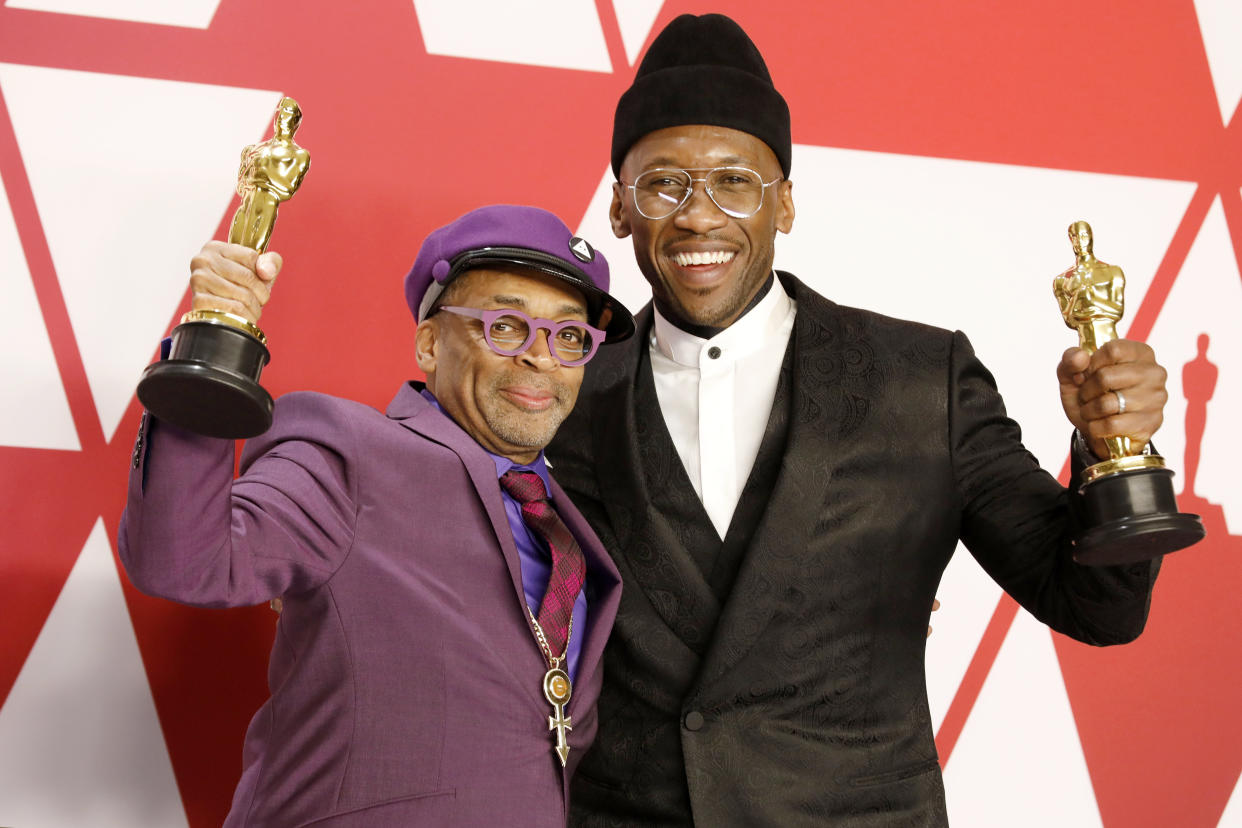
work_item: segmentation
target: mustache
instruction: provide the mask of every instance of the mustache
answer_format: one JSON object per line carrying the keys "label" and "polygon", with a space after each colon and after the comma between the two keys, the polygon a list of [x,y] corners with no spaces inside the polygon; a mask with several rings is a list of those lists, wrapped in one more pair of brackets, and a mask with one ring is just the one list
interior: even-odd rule
{"label": "mustache", "polygon": [[549,392],[560,402],[567,402],[571,397],[568,387],[552,378],[523,372],[506,371],[496,376],[493,382],[493,388],[497,389],[512,386],[524,386],[542,392]]}
{"label": "mustache", "polygon": [[688,232],[684,232],[673,238],[666,239],[664,245],[666,248],[683,242],[709,242],[734,243],[724,234],[717,231],[713,231],[703,234],[699,234]]}

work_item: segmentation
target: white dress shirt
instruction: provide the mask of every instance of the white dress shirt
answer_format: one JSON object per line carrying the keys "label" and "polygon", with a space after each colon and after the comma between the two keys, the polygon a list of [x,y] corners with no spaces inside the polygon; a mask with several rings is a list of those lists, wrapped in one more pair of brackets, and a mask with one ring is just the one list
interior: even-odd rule
{"label": "white dress shirt", "polygon": [[707,340],[678,329],[655,310],[650,352],[656,392],[665,423],[692,484],[719,536],[723,539],[758,452],[771,411],[783,358],[793,326],[796,305],[776,279],[764,299],[728,328]]}

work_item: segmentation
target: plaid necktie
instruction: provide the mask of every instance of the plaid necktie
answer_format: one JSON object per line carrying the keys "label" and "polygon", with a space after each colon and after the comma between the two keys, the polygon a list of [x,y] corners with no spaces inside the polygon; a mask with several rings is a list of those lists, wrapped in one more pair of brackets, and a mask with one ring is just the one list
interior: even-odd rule
{"label": "plaid necktie", "polygon": [[533,472],[511,471],[500,477],[501,486],[520,504],[525,523],[548,543],[552,562],[549,582],[536,619],[554,656],[566,653],[568,632],[574,603],[583,585],[586,573],[585,561],[579,545],[568,528],[547,499],[547,493],[541,478]]}

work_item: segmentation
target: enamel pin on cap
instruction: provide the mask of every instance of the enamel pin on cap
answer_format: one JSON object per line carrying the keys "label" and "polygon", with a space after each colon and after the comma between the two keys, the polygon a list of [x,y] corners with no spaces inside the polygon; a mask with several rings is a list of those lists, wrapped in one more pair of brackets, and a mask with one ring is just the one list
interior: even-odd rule
{"label": "enamel pin on cap", "polygon": [[596,255],[594,249],[585,239],[575,236],[570,239],[569,248],[575,257],[580,261],[588,263],[593,261]]}

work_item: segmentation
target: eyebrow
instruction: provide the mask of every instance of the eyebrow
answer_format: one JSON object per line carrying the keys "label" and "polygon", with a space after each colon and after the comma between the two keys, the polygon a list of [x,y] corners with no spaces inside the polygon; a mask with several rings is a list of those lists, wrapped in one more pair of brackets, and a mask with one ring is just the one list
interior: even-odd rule
{"label": "eyebrow", "polygon": [[708,169],[717,167],[738,166],[756,166],[756,160],[736,155],[732,155],[715,160],[711,167],[682,167],[679,161],[667,156],[659,156],[649,161],[646,168],[661,167],[672,167],[682,169]]}
{"label": "eyebrow", "polygon": [[[516,307],[525,310],[529,307],[524,297],[513,295],[504,295],[498,294],[490,297],[492,302],[501,305]],[[577,314],[585,316],[587,312],[585,307],[579,304],[565,303],[559,307],[559,315],[568,315]]]}

